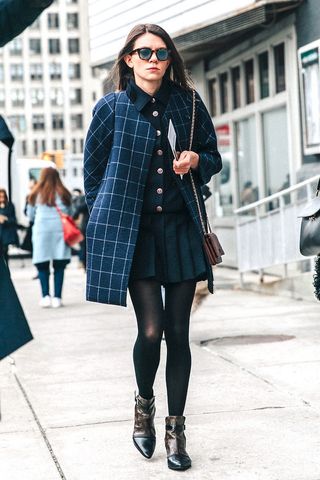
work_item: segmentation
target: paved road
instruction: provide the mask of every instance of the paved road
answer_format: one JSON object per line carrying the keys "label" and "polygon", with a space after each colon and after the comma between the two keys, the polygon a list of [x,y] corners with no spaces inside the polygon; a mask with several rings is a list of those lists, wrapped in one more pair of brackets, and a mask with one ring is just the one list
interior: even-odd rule
{"label": "paved road", "polygon": [[164,383],[165,345],[155,387],[157,407],[156,423],[158,442],[154,457],[149,461],[140,456],[131,442],[134,382],[131,351],[135,336],[135,322],[132,308],[108,307],[84,301],[84,276],[74,263],[67,269],[65,289],[65,308],[42,310],[38,307],[39,287],[37,281],[32,281],[33,271],[29,264],[22,270],[17,262],[12,262],[13,278],[36,339],[13,355],[14,367],[7,358],[0,365],[2,420],[0,424],[0,480],[149,480],[153,478],[167,480],[181,475],[191,480],[320,480],[320,348],[319,343],[320,325],[319,304],[245,292],[232,288],[235,278],[233,272],[220,268],[216,273],[218,289],[215,295],[207,297],[193,315],[191,335],[193,360],[192,375],[186,412],[187,420],[187,446],[194,467],[184,473],[168,471],[163,441],[166,406]]}

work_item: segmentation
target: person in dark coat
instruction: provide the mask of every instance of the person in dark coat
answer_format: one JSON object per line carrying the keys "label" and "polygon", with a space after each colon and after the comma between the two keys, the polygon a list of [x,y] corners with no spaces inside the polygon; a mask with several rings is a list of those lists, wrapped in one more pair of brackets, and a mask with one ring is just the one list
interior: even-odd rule
{"label": "person in dark coat", "polygon": [[11,354],[19,348],[33,339],[33,337],[26,319],[24,313],[10,277],[10,273],[6,263],[2,255],[0,255],[0,360]]}
{"label": "person in dark coat", "polygon": [[84,237],[83,241],[80,243],[79,260],[84,268],[86,270],[86,231],[89,218],[89,213],[87,205],[85,200],[85,196],[80,192],[74,205],[74,208],[72,216],[75,220],[79,220],[79,228],[82,233]]}
{"label": "person in dark coat", "polygon": [[[154,452],[156,440],[154,424],[155,402],[153,386],[160,359],[161,340],[164,332],[167,349],[166,377],[168,410],[165,441],[168,467],[174,470],[185,470],[191,466],[191,460],[186,451],[185,422],[184,412],[191,367],[191,356],[189,342],[189,319],[197,281],[207,279],[209,291],[213,292],[213,280],[211,268],[202,247],[202,227],[189,171],[194,175],[199,203],[204,212],[204,203],[201,189],[222,167],[212,120],[198,93],[196,93],[196,113],[194,138],[191,150],[189,148],[193,99],[192,84],[185,71],[182,59],[169,35],[158,25],[144,24],[132,28],[113,70],[118,74],[117,92],[108,94],[97,103],[86,140],[84,160],[84,180],[86,199],[90,214],[87,229],[87,300],[126,306],[126,294],[129,289],[137,320],[138,333],[133,352],[134,366],[139,393],[135,397],[134,444],[143,456],[150,459]],[[175,151],[179,152],[174,158],[167,137],[170,120],[176,133]],[[161,286],[165,288],[165,299],[163,303]]]}
{"label": "person in dark coat", "polygon": [[5,189],[0,189],[0,253],[2,253],[7,263],[8,263],[8,249],[9,245],[18,245],[17,224],[14,205],[9,200]]}
{"label": "person in dark coat", "polygon": [[0,47],[4,46],[4,45],[18,35],[27,27],[33,23],[43,10],[49,6],[54,0],[0,0]]}

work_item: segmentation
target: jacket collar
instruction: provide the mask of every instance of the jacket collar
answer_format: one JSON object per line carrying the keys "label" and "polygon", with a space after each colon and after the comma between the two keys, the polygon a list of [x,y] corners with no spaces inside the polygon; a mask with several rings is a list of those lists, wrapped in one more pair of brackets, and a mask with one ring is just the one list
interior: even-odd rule
{"label": "jacket collar", "polygon": [[169,99],[171,91],[170,83],[164,79],[159,90],[152,96],[147,93],[137,86],[133,79],[130,79],[127,87],[126,92],[128,96],[139,112],[141,112],[144,107],[154,98],[165,106],[168,104]]}

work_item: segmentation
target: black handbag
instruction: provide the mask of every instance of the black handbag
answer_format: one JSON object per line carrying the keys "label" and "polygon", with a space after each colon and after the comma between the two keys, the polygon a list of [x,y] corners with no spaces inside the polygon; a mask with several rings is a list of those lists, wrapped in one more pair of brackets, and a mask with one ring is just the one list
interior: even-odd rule
{"label": "black handbag", "polygon": [[[207,257],[209,264],[214,266],[222,262],[221,256],[225,254],[216,234],[212,231],[204,206],[205,220],[204,220],[200,205],[199,198],[197,191],[191,169],[189,171],[191,183],[195,198],[198,210],[202,228],[203,238],[203,245],[204,251]],[[195,117],[195,90],[192,91],[193,96],[191,129],[189,147],[189,152],[192,148],[193,138],[194,133]]]}
{"label": "black handbag", "polygon": [[300,239],[300,251],[302,255],[307,256],[311,256],[320,255],[320,195],[319,197],[320,189],[320,178],[319,180],[316,195],[303,209],[299,216],[303,219],[301,220]]}

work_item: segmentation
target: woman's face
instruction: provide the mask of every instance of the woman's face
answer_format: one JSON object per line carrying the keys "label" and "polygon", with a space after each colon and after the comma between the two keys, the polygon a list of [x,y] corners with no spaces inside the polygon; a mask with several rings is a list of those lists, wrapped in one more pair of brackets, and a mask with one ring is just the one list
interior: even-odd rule
{"label": "woman's face", "polygon": [[135,80],[138,86],[144,85],[147,81],[152,83],[160,86],[163,77],[170,63],[170,58],[163,61],[157,59],[156,52],[158,49],[167,48],[167,47],[163,40],[159,36],[149,33],[145,33],[136,40],[134,46],[134,50],[142,48],[150,48],[153,52],[149,60],[144,60],[140,58],[138,52],[127,55],[124,59],[128,66],[133,69]]}

